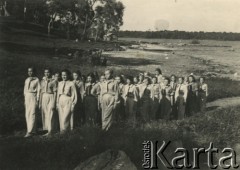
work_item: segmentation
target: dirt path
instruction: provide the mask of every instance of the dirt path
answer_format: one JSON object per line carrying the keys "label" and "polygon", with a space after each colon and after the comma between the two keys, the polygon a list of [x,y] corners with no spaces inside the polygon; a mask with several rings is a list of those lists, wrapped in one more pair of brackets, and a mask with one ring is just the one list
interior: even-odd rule
{"label": "dirt path", "polygon": [[240,97],[233,97],[229,98],[225,98],[216,100],[212,102],[207,103],[207,108],[211,110],[219,109],[224,108],[232,107],[240,105]]}

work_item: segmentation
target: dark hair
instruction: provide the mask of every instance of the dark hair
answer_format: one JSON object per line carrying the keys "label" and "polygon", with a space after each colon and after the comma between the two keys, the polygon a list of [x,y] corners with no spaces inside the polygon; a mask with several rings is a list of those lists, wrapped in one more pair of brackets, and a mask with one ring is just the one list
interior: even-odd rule
{"label": "dark hair", "polygon": [[33,75],[34,76],[36,76],[37,72],[35,67],[31,66],[29,67],[28,68],[28,69],[32,69]]}
{"label": "dark hair", "polygon": [[180,79],[181,78],[184,82],[184,77],[181,76],[177,78]]}
{"label": "dark hair", "polygon": [[62,75],[61,74],[61,73],[57,71],[58,72],[53,73],[56,74]]}
{"label": "dark hair", "polygon": [[141,76],[144,80],[144,75],[140,73],[138,77],[138,79],[139,81]]}
{"label": "dark hair", "polygon": [[156,68],[155,71],[158,71],[160,75],[161,73],[162,75],[162,72],[160,68]]}
{"label": "dark hair", "polygon": [[144,77],[144,81],[145,79],[148,80],[148,83],[151,83],[151,81],[149,77]]}
{"label": "dark hair", "polygon": [[165,80],[168,80],[168,83],[170,83],[170,81],[169,77],[165,77]]}
{"label": "dark hair", "polygon": [[111,75],[113,74],[113,70],[111,69],[106,69],[105,72],[108,71],[109,71]]}
{"label": "dark hair", "polygon": [[74,71],[71,73],[76,73],[80,78],[81,76],[81,72],[78,70]]}
{"label": "dark hair", "polygon": [[68,79],[71,79],[71,72],[67,69],[63,69],[61,72],[61,75],[64,71],[67,75]]}
{"label": "dark hair", "polygon": [[103,76],[105,79],[105,75],[103,74],[101,74],[99,78]]}
{"label": "dark hair", "polygon": [[192,75],[190,75],[189,77],[188,75],[188,80],[191,76],[192,77],[194,83],[196,81],[195,77]]}
{"label": "dark hair", "polygon": [[133,76],[127,75],[126,77],[126,81],[128,78],[132,84],[133,82]]}
{"label": "dark hair", "polygon": [[50,74],[52,74],[52,70],[48,67],[44,68],[44,71],[47,70],[48,70]]}
{"label": "dark hair", "polygon": [[119,74],[115,76],[115,78],[118,77],[120,78],[120,83],[123,83],[124,81],[124,77],[123,79],[122,75]]}
{"label": "dark hair", "polygon": [[89,73],[87,76],[87,77],[91,77],[92,78],[92,82],[95,82],[95,77],[93,73]]}
{"label": "dark hair", "polygon": [[93,73],[95,80],[99,80],[99,76],[97,71],[94,71]]}
{"label": "dark hair", "polygon": [[205,82],[205,77],[202,76],[198,79],[200,80],[202,78]]}
{"label": "dark hair", "polygon": [[86,76],[85,75],[81,75],[82,81],[86,81]]}

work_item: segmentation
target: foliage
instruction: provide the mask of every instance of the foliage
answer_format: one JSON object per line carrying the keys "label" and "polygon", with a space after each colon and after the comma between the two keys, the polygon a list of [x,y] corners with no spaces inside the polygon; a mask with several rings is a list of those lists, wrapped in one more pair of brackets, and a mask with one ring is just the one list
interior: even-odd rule
{"label": "foliage", "polygon": [[240,39],[240,33],[236,33],[228,32],[230,33],[222,32],[205,32],[201,31],[199,32],[195,32],[177,31],[178,30],[173,31],[169,31],[165,30],[166,31],[120,31],[119,33],[119,37],[143,38],[160,39],[158,38],[167,39],[194,39],[201,40],[205,39],[216,40],[224,40],[239,41]]}
{"label": "foliage", "polygon": [[191,41],[191,44],[200,44],[200,41],[195,39]]}
{"label": "foliage", "polygon": [[124,7],[122,2],[114,0],[26,0],[7,0],[7,8],[10,14],[20,19],[24,19],[25,22],[33,22],[42,25],[47,28],[49,36],[52,32],[52,28],[56,28],[60,30],[64,30],[66,34],[66,38],[80,38],[82,39],[87,38],[87,39],[93,35],[95,39],[103,39],[103,36],[107,34],[109,29],[113,33],[117,34],[120,28],[123,23],[123,15]]}
{"label": "foliage", "polygon": [[209,87],[209,92],[208,101],[210,102],[219,99],[229,97],[235,97],[240,96],[240,82],[225,78],[210,78],[206,80],[206,81]]}

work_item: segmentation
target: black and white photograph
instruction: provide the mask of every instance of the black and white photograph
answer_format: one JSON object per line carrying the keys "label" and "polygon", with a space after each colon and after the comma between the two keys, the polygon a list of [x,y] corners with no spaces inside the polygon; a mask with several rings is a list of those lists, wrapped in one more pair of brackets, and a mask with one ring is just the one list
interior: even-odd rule
{"label": "black and white photograph", "polygon": [[172,169],[194,169],[207,170],[240,169],[240,0],[235,0],[0,0],[0,170],[130,170],[153,169],[165,170]]}

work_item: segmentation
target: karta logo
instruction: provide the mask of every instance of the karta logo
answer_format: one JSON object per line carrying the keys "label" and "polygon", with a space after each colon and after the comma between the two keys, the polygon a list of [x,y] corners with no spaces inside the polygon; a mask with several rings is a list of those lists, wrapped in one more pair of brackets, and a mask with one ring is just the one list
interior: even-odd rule
{"label": "karta logo", "polygon": [[[158,141],[153,142],[151,141],[145,141],[141,144],[143,144],[143,151],[144,155],[142,167],[145,169],[158,169],[158,162],[162,163],[163,166],[169,169],[180,169],[184,168],[193,169],[200,169],[200,159],[199,155],[202,154],[206,155],[207,161],[207,166],[212,169],[216,169],[216,168],[220,167],[224,169],[235,168],[236,170],[239,166],[236,162],[236,152],[231,148],[224,148],[220,153],[218,148],[214,148],[213,143],[210,143],[208,148],[207,149],[203,148],[192,148],[193,157],[191,158],[192,162],[190,163],[189,151],[185,148],[180,147],[175,150],[173,154],[176,157],[174,157],[170,160],[165,156],[165,152],[171,143],[171,141],[166,142],[164,140],[159,148],[158,143]],[[221,157],[219,157],[218,163],[215,159],[215,163],[213,159],[214,154],[218,154],[221,153],[225,155]]]}

